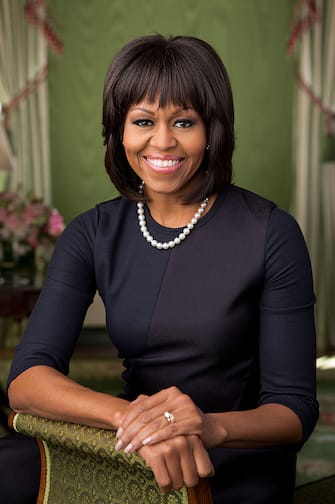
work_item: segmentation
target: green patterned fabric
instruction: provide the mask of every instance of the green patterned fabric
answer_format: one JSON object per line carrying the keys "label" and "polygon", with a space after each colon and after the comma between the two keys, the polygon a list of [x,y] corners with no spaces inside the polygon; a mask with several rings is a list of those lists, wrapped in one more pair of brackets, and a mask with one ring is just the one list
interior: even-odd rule
{"label": "green patterned fabric", "polygon": [[86,426],[49,420],[24,414],[16,414],[12,425],[16,431],[43,441],[46,459],[46,473],[45,490],[39,502],[45,504],[177,504],[188,503],[188,494],[186,488],[166,494],[161,493],[151,470],[138,454],[126,454],[122,451],[115,451],[116,438],[115,431],[99,429]]}

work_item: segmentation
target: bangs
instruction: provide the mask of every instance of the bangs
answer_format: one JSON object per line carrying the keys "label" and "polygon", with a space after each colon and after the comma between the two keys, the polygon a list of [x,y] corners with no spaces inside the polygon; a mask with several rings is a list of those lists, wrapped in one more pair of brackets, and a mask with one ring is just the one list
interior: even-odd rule
{"label": "bangs", "polygon": [[159,51],[148,51],[143,54],[129,67],[123,73],[115,89],[115,99],[121,106],[123,114],[126,114],[131,106],[140,102],[146,98],[152,104],[159,98],[159,106],[163,107],[170,103],[186,108],[191,106],[203,117],[205,101],[203,89],[205,85],[199,85],[199,78],[194,79],[194,65],[182,54],[175,55],[175,53],[167,48],[164,52],[158,47]]}

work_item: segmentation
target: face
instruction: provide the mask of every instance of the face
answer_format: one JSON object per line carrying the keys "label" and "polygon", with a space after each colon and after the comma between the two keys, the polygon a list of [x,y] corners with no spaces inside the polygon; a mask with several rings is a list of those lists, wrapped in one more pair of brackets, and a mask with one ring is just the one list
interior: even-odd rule
{"label": "face", "polygon": [[184,197],[190,189],[194,189],[194,185],[199,183],[199,177],[194,177],[204,157],[206,145],[206,132],[205,125],[199,114],[192,107],[185,108],[171,103],[160,109],[158,101],[152,104],[145,100],[132,106],[128,112],[125,121],[123,141],[126,155],[129,163],[140,179],[144,180],[146,194],[151,198],[155,198],[161,195],[179,197]]}

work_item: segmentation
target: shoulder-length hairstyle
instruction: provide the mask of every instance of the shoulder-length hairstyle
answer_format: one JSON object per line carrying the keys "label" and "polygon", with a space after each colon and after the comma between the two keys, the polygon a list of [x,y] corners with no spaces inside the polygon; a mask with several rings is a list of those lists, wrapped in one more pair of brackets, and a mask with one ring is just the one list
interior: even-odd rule
{"label": "shoulder-length hairstyle", "polygon": [[215,50],[205,41],[189,36],[164,37],[160,35],[150,35],[138,38],[125,45],[114,58],[106,74],[103,96],[103,135],[106,148],[105,157],[105,168],[117,190],[125,197],[137,201],[144,199],[138,192],[140,180],[128,163],[122,142],[125,119],[130,107],[146,98],[152,104],[159,98],[159,105],[163,107],[170,103],[185,107],[192,106],[199,114],[204,122],[209,146],[200,169],[206,172],[201,185],[194,194],[190,195],[188,202],[199,201],[205,197],[220,191],[232,181],[232,157],[235,145],[234,126],[234,109],[232,91],[226,68]]}

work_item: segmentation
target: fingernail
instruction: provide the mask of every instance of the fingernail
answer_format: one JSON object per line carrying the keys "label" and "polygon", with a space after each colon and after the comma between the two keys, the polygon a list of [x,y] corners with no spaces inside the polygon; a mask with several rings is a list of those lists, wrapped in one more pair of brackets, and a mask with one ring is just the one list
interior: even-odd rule
{"label": "fingernail", "polygon": [[120,439],[118,438],[120,438],[124,431],[125,430],[121,427],[120,426],[116,433],[116,438]]}
{"label": "fingernail", "polygon": [[117,450],[117,451],[121,449],[123,444],[122,440],[118,440],[118,441],[115,446],[115,450]]}
{"label": "fingernail", "polygon": [[130,453],[128,452],[132,451],[133,447],[132,443],[130,443],[125,447],[124,452],[126,453]]}
{"label": "fingernail", "polygon": [[152,437],[151,436],[146,438],[145,438],[142,443],[143,445],[147,445],[148,444],[152,441]]}

